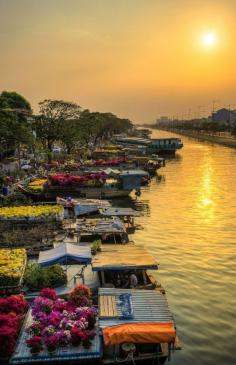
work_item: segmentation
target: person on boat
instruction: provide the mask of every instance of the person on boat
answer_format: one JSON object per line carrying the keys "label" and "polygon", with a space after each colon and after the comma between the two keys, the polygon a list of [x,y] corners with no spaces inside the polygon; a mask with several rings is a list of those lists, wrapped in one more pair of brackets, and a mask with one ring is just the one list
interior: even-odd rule
{"label": "person on boat", "polygon": [[123,284],[122,288],[129,288],[133,289],[138,286],[138,281],[137,277],[134,272],[131,272],[129,276],[127,274],[125,277],[126,281],[124,285]]}
{"label": "person on boat", "polygon": [[117,288],[121,288],[122,283],[120,275],[121,274],[117,274],[115,282],[115,287]]}
{"label": "person on boat", "polygon": [[136,287],[137,287],[138,283],[138,281],[137,277],[134,272],[132,273],[131,274],[129,278],[130,286],[131,290],[132,289]]}

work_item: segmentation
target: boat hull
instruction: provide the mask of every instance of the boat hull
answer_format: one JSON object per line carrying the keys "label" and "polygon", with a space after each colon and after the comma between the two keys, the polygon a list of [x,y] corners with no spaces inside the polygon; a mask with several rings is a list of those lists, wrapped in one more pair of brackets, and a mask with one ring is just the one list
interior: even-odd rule
{"label": "boat hull", "polygon": [[126,197],[130,194],[132,190],[125,190],[114,188],[88,188],[68,187],[70,188],[64,187],[51,187],[46,189],[41,193],[39,194],[31,192],[29,189],[19,186],[19,190],[34,200],[40,201],[41,200],[49,200],[51,199],[55,200],[59,196],[63,196],[78,197],[90,199],[111,199],[115,198]]}

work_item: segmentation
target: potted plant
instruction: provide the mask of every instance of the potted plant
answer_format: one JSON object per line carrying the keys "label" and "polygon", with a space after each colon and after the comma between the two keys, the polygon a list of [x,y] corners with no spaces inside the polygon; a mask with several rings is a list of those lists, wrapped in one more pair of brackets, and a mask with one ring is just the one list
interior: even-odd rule
{"label": "potted plant", "polygon": [[83,331],[82,344],[83,346],[88,349],[92,345],[92,341],[96,334],[96,332],[95,331],[85,330]]}
{"label": "potted plant", "polygon": [[37,355],[43,348],[42,342],[42,338],[39,336],[33,336],[27,340],[27,345],[30,349],[32,355]]}
{"label": "potted plant", "polygon": [[59,339],[57,335],[56,334],[46,337],[45,342],[46,347],[49,354],[54,354],[56,351],[59,345]]}
{"label": "potted plant", "polygon": [[71,329],[71,342],[73,346],[78,346],[80,344],[83,337],[83,332],[80,328],[76,327],[75,327]]}

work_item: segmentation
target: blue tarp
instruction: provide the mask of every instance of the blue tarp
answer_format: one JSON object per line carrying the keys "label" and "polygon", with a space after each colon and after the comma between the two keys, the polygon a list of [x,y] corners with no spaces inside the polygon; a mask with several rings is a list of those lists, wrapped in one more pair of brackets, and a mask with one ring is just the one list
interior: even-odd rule
{"label": "blue tarp", "polygon": [[63,264],[71,261],[75,261],[80,263],[87,264],[91,263],[91,257],[92,259],[91,251],[90,247],[77,245],[68,243],[65,243],[55,248],[45,251],[40,251],[39,256],[38,262],[41,267],[45,267],[53,265],[59,263]]}

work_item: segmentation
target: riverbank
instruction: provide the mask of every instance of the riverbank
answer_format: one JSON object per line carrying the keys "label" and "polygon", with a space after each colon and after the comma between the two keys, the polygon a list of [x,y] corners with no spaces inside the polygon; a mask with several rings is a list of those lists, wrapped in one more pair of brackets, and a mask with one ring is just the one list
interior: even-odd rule
{"label": "riverbank", "polygon": [[170,128],[159,128],[157,129],[163,130],[182,135],[199,140],[203,141],[207,141],[213,143],[222,145],[228,147],[232,148],[236,148],[236,138],[229,138],[216,135],[212,135],[204,133],[193,131],[182,130],[178,130]]}

